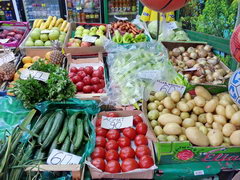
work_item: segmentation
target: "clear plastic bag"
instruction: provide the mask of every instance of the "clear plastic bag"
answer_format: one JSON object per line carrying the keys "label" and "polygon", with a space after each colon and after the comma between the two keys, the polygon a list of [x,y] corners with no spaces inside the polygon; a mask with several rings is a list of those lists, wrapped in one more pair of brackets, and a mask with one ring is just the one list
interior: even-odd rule
{"label": "clear plastic bag", "polygon": [[178,75],[168,60],[168,55],[167,51],[164,46],[160,43],[155,41],[140,43],[131,44],[125,45],[119,45],[108,40],[105,44],[105,48],[108,54],[107,62],[109,67],[109,74],[110,80],[107,87],[107,93],[108,97],[102,98],[103,104],[120,105],[128,105],[136,103],[139,100],[143,98],[143,94],[152,90],[153,84],[156,80],[160,80],[170,82]]}

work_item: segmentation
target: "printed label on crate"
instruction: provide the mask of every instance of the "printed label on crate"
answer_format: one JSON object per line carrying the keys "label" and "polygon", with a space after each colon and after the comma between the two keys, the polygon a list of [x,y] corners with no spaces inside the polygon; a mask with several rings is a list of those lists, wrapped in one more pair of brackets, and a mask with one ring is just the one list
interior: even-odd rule
{"label": "printed label on crate", "polygon": [[196,170],[198,171],[194,171],[194,175],[196,176],[200,175],[204,175],[204,171],[202,170]]}
{"label": "printed label on crate", "polygon": [[52,32],[52,30],[42,30],[41,33],[43,34],[47,34]]}
{"label": "printed label on crate", "polygon": [[20,77],[20,79],[26,80],[27,79],[30,77],[32,77],[34,79],[45,82],[48,80],[50,74],[49,73],[33,70],[26,69],[22,71]]}
{"label": "printed label on crate", "polygon": [[0,43],[7,43],[9,40],[10,39],[0,39]]}
{"label": "printed label on crate", "polygon": [[138,77],[142,79],[146,79],[155,80],[161,78],[161,72],[157,70],[144,70],[138,73]]}
{"label": "printed label on crate", "polygon": [[110,117],[102,116],[102,118],[101,127],[107,129],[120,129],[130,127],[134,126],[133,125],[133,116],[123,117]]}
{"label": "printed label on crate", "polygon": [[73,154],[62,151],[55,149],[53,149],[50,155],[47,160],[47,164],[52,165],[72,165],[79,164],[79,163],[81,159],[81,157],[79,156],[77,156]]}
{"label": "printed label on crate", "polygon": [[166,82],[157,80],[154,85],[154,91],[162,91],[168,94],[170,94],[174,91],[179,91],[181,94],[182,95],[184,94],[186,87],[184,86],[173,84]]}
{"label": "printed label on crate", "polygon": [[87,42],[94,43],[97,39],[97,37],[93,36],[84,36],[82,39],[83,42]]}
{"label": "printed label on crate", "polygon": [[170,23],[165,23],[167,24],[167,28],[171,30],[177,29],[178,27],[176,23],[174,22],[168,22]]}

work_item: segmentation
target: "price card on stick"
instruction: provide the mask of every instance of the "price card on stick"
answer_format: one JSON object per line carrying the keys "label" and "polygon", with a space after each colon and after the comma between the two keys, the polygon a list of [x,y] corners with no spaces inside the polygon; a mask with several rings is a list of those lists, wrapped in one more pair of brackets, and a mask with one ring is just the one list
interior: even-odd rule
{"label": "price card on stick", "polygon": [[174,91],[179,91],[181,94],[182,95],[184,94],[186,87],[184,86],[173,84],[162,81],[157,80],[154,85],[154,91],[162,91],[168,94],[170,94]]}
{"label": "price card on stick", "polygon": [[9,40],[10,39],[0,39],[0,43],[7,43]]}
{"label": "price card on stick", "polygon": [[50,74],[49,73],[33,70],[25,69],[25,70],[21,72],[20,79],[26,80],[27,79],[30,77],[32,77],[34,79],[45,82],[48,80]]}
{"label": "price card on stick", "polygon": [[130,127],[134,126],[133,125],[133,116],[123,117],[110,117],[102,116],[102,118],[101,127],[107,129],[120,129]]}
{"label": "price card on stick", "polygon": [[81,157],[79,156],[77,156],[73,154],[62,151],[55,149],[53,149],[50,155],[47,160],[47,164],[52,165],[64,165],[79,164],[79,163],[81,159]]}
{"label": "price card on stick", "polygon": [[87,42],[94,43],[97,39],[97,37],[93,36],[84,36],[82,39],[83,42]]}

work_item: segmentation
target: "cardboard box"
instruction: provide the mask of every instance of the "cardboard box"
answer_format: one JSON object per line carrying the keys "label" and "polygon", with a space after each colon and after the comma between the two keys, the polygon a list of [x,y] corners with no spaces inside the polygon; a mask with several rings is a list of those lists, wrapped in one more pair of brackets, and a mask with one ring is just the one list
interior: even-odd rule
{"label": "cardboard box", "polygon": [[[88,55],[88,56],[92,55],[96,55],[100,52],[105,52],[104,47],[100,46],[81,47],[67,47],[67,44],[70,38],[72,37],[73,31],[75,31],[77,26],[81,25],[84,26],[98,26],[103,25],[107,26],[106,24],[99,24],[81,23],[71,23],[70,26],[68,33],[67,33],[63,48],[64,48],[64,51],[66,54],[69,53],[74,56],[79,56]],[[108,27],[107,28],[106,37],[108,37]]]}
{"label": "cardboard box", "polygon": [[[67,70],[69,71],[71,67],[85,67],[91,65],[95,66],[97,69],[99,66],[103,66],[104,68],[103,57],[102,53],[100,53],[99,52],[98,57],[88,58],[72,59],[72,58],[71,54],[67,54]],[[77,93],[75,97],[82,100],[95,100],[100,101],[100,98],[103,97],[107,95],[106,93],[93,93],[87,94],[81,93]],[[105,84],[106,86],[106,76],[104,72],[104,76]]]}
{"label": "cardboard box", "polygon": [[[153,179],[154,171],[154,169],[145,169],[141,171],[141,169],[140,168],[138,172],[134,172],[114,173],[114,174],[103,172],[99,170],[88,165],[92,178],[93,179],[109,178],[120,179]],[[143,113],[144,112],[138,111],[113,111],[116,113],[121,117],[124,117],[138,115],[142,117],[143,121],[143,122],[147,123],[148,120],[147,119]],[[148,139],[148,145],[152,153],[152,156],[155,163],[154,147],[153,149],[153,147],[152,140],[156,139],[153,133],[149,128],[146,136]],[[108,112],[100,112],[97,116],[92,122],[94,125],[94,127],[97,119],[98,118],[104,116],[106,116],[106,113]]]}

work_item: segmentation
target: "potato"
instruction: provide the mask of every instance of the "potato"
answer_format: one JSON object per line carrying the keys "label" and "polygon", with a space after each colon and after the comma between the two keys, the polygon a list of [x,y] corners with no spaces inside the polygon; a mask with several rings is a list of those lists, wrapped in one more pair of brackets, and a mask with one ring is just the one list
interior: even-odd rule
{"label": "potato", "polygon": [[190,102],[185,103],[188,105],[190,111],[194,108],[194,104],[193,103],[189,101]]}
{"label": "potato", "polygon": [[156,103],[152,102],[150,103],[149,103],[147,107],[148,111],[155,110],[156,110],[158,106],[157,105]]}
{"label": "potato", "polygon": [[167,135],[166,135],[161,134],[157,136],[157,139],[161,142],[166,142],[167,140]]}
{"label": "potato", "polygon": [[167,95],[166,93],[161,91],[162,92],[157,92],[154,94],[154,98],[160,101],[164,99]]}
{"label": "potato", "polygon": [[214,146],[218,146],[222,144],[223,142],[223,132],[222,134],[221,130],[217,129],[212,129],[214,130],[209,131],[207,135],[208,139],[209,139],[210,145]]}
{"label": "potato", "polygon": [[205,100],[211,100],[212,99],[212,95],[203,87],[201,86],[197,86],[195,89],[196,95],[199,96],[203,97]]}
{"label": "potato", "polygon": [[158,106],[161,104],[160,101],[156,100],[153,102]]}
{"label": "potato", "polygon": [[227,105],[226,108],[226,113],[225,111],[226,115],[226,118],[231,119],[233,115],[236,111],[231,105]]}
{"label": "potato", "polygon": [[237,105],[235,104],[232,105],[232,106],[235,110],[236,111],[240,110],[239,109]]}
{"label": "potato", "polygon": [[217,105],[216,109],[216,113],[219,115],[221,115],[225,117],[226,116],[225,107],[222,105]]}
{"label": "potato", "polygon": [[206,117],[207,121],[208,124],[212,124],[214,120],[213,117],[212,113],[206,113]]}
{"label": "potato", "polygon": [[218,96],[213,96],[213,100],[214,99],[218,101],[220,100]]}
{"label": "potato", "polygon": [[163,114],[170,113],[169,109],[163,109],[162,112]]}
{"label": "potato", "polygon": [[181,118],[184,119],[191,117],[190,116],[188,112],[182,112],[180,115]]}
{"label": "potato", "polygon": [[194,99],[187,101],[191,103],[195,106],[196,106]]}
{"label": "potato", "polygon": [[230,143],[227,143],[225,142],[223,143],[219,146],[225,147],[229,147],[230,145]]}
{"label": "potato", "polygon": [[208,132],[208,131],[207,127],[203,126],[201,126],[200,125],[199,130],[205,134],[206,136]]}
{"label": "potato", "polygon": [[193,109],[193,112],[197,115],[203,114],[204,112],[203,108],[195,106]]}
{"label": "potato", "polygon": [[211,100],[205,104],[204,109],[205,112],[210,113],[214,112],[217,106],[217,102],[218,104],[217,100],[213,99]]}
{"label": "potato", "polygon": [[177,107],[180,111],[185,112],[191,111],[190,110],[190,109],[188,105],[184,102],[181,101],[177,103]]}
{"label": "potato", "polygon": [[182,130],[179,124],[175,123],[168,123],[164,126],[163,130],[165,134],[170,135],[178,135],[182,133]]}
{"label": "potato", "polygon": [[185,135],[186,128],[182,127],[182,134]]}
{"label": "potato", "polygon": [[236,130],[238,131],[234,131],[230,137],[230,140],[231,144],[235,145],[236,146],[240,146],[240,130]]}
{"label": "potato", "polygon": [[182,119],[178,116],[172,114],[166,113],[167,114],[163,114],[158,118],[158,122],[162,125],[166,125],[168,123],[175,123],[180,124],[182,123]]}
{"label": "potato", "polygon": [[240,126],[240,111],[236,111],[238,112],[235,112],[232,116],[230,123],[231,123],[236,126]]}
{"label": "potato", "polygon": [[203,123],[199,122],[196,122],[195,125],[197,127],[204,126]]}
{"label": "potato", "polygon": [[159,115],[159,111],[155,110],[152,110],[148,112],[148,117],[150,120],[154,120],[158,119]]}
{"label": "potato", "polygon": [[171,135],[167,136],[167,141],[171,142],[175,142],[178,141],[178,136],[174,135]]}
{"label": "potato", "polygon": [[190,117],[192,119],[196,122],[198,118],[196,114],[191,114]]}
{"label": "potato", "polygon": [[217,122],[223,125],[227,123],[227,121],[225,117],[226,116],[218,115],[213,115],[214,122]]}
{"label": "potato", "polygon": [[198,121],[202,123],[206,123],[207,122],[206,115],[207,114],[200,114],[198,117]]}
{"label": "potato", "polygon": [[155,96],[150,95],[149,100],[150,102],[154,102],[156,100]]}
{"label": "potato", "polygon": [[207,128],[212,128],[212,124],[206,123],[205,126]]}
{"label": "potato", "polygon": [[187,100],[184,98],[183,97],[180,101],[186,103],[187,103]]}
{"label": "potato", "polygon": [[164,108],[165,107],[161,104],[160,104],[157,109],[157,110],[161,112]]}
{"label": "potato", "polygon": [[152,121],[150,123],[153,128],[159,124],[158,121],[154,120],[150,120]]}
{"label": "potato", "polygon": [[180,101],[181,95],[179,91],[173,91],[170,96],[172,100],[176,103]]}
{"label": "potato", "polygon": [[230,105],[229,101],[225,100],[226,99],[221,99],[219,102],[219,104],[224,106],[225,107],[228,105]]}
{"label": "potato", "polygon": [[225,100],[229,102],[229,104],[233,105],[232,104],[234,103],[231,98],[230,96],[231,95],[227,93],[222,96],[220,96],[221,100]]}
{"label": "potato", "polygon": [[186,129],[186,135],[190,142],[194,144],[194,145],[201,146],[208,146],[209,144],[209,140],[207,136],[203,133],[196,127],[190,127]]}
{"label": "potato", "polygon": [[188,101],[192,99],[190,94],[188,93],[187,92],[184,96],[184,98]]}
{"label": "potato", "polygon": [[230,140],[230,138],[229,137],[225,137],[224,135],[223,139],[224,143],[231,143]]}
{"label": "potato", "polygon": [[184,128],[193,127],[195,126],[195,121],[194,120],[190,118],[187,118],[183,120],[182,125]]}
{"label": "potato", "polygon": [[187,139],[186,135],[180,135],[179,137],[179,141],[187,141]]}
{"label": "potato", "polygon": [[213,129],[217,129],[222,130],[223,127],[222,124],[221,124],[217,122],[213,122],[212,125]]}
{"label": "potato", "polygon": [[231,136],[231,135],[236,129],[236,128],[233,124],[229,123],[226,123],[223,127],[222,131],[225,137],[226,135],[227,137]]}
{"label": "potato", "polygon": [[175,108],[173,109],[172,109],[171,113],[178,116],[181,114],[180,110],[176,108]]}
{"label": "potato", "polygon": [[166,97],[163,102],[163,104],[165,107],[166,108],[171,110],[172,109],[176,106],[175,105],[173,101],[170,97]]}
{"label": "potato", "polygon": [[200,107],[204,107],[205,103],[206,105],[206,101],[203,97],[199,96],[196,96],[194,99],[195,104]]}
{"label": "potato", "polygon": [[156,135],[157,136],[161,134],[163,134],[163,128],[162,130],[161,126],[155,126],[154,128],[154,132]]}

